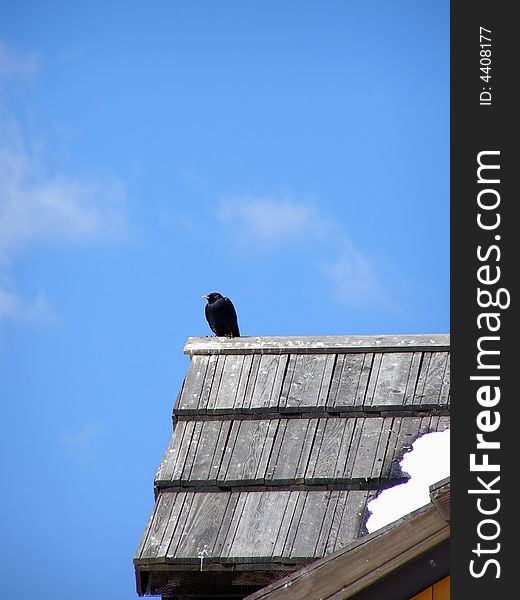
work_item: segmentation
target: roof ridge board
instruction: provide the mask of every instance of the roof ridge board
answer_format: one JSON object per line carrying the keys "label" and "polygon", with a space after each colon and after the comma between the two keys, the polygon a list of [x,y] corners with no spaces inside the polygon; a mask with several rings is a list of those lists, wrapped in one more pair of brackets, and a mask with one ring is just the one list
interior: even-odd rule
{"label": "roof ridge board", "polygon": [[184,353],[189,355],[206,354],[224,354],[309,353],[365,352],[369,351],[382,352],[414,351],[429,350],[448,351],[450,347],[450,334],[408,334],[386,335],[320,336],[246,336],[238,338],[206,337],[189,337],[184,347]]}

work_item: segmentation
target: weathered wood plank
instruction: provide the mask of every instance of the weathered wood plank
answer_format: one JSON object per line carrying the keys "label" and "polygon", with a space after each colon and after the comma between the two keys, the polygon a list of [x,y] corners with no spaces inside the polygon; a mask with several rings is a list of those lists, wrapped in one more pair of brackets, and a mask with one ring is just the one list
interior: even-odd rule
{"label": "weathered wood plank", "polygon": [[[265,475],[266,481],[272,480],[275,472],[278,467],[279,459],[281,450],[284,438],[285,430],[288,424],[288,419],[279,419],[278,427],[271,452],[271,454]],[[283,468],[283,465],[279,468]]]}
{"label": "weathered wood plank", "polygon": [[338,491],[332,491],[327,493],[328,497],[327,507],[326,507],[322,524],[315,548],[314,557],[320,557],[324,556],[332,525],[340,492]]}
{"label": "weathered wood plank", "polygon": [[369,376],[366,387],[364,391],[364,395],[363,406],[368,408],[372,405],[372,401],[374,396],[377,383],[379,376],[383,358],[383,354],[374,354],[372,360]]}
{"label": "weathered wood plank", "polygon": [[419,375],[423,357],[424,353],[420,352],[414,352],[412,355],[412,359],[407,383],[404,398],[403,405],[406,406],[415,401],[415,394]]}
{"label": "weathered wood plank", "polygon": [[[336,395],[332,400],[331,404],[335,409],[350,410],[361,410],[363,404],[364,394],[364,389],[360,394],[360,383],[366,388],[366,380],[368,375],[363,368],[365,364],[367,355],[365,354],[353,354],[351,355],[343,355],[342,366],[342,372],[340,373]],[[372,355],[370,355],[370,365],[372,361]]]}
{"label": "weathered wood plank", "polygon": [[[415,381],[417,377],[418,369],[418,360],[413,364],[414,353],[411,352],[407,353],[385,353],[381,355],[381,364],[378,373],[373,395],[370,399],[370,408],[384,408],[388,409],[392,407],[402,408],[403,406],[407,390],[410,386],[415,387]],[[412,370],[412,363],[415,368]],[[364,407],[368,407],[366,402]]]}
{"label": "weathered wood plank", "polygon": [[171,480],[175,482],[180,481],[184,470],[186,457],[189,451],[192,446],[191,442],[196,421],[187,421],[184,430],[184,434],[182,438],[182,442],[179,447],[175,462],[172,466]]}
{"label": "weathered wood plank", "polygon": [[161,492],[160,496],[166,493],[170,495],[174,496],[174,503],[171,510],[161,544],[157,553],[157,557],[167,557],[170,551],[170,556],[173,555],[175,548],[171,549],[171,543],[177,529],[179,527],[182,531],[183,524],[179,519],[180,514],[188,496],[186,492],[171,493],[165,492]]}
{"label": "weathered wood plank", "polygon": [[269,421],[267,433],[265,438],[254,481],[260,483],[265,483],[269,461],[279,425],[279,419]]}
{"label": "weathered wood plank", "polygon": [[335,354],[336,358],[330,384],[327,402],[327,406],[331,407],[335,406],[343,370],[344,364],[345,359],[347,355],[343,354]]}
{"label": "weathered wood plank", "polygon": [[[258,372],[250,404],[251,409],[267,412],[267,411],[273,404],[276,408],[278,404],[278,395],[271,401],[272,395],[277,373],[281,360],[281,355],[261,355]],[[282,372],[285,369],[283,365]]]}
{"label": "weathered wood plank", "polygon": [[176,404],[175,412],[180,413],[185,412],[196,411],[198,407],[208,366],[211,361],[210,356],[198,355],[194,355],[191,359],[187,374],[183,384],[182,392]]}
{"label": "weathered wood plank", "polygon": [[[185,493],[182,506],[180,502],[176,503],[175,512],[175,518],[171,519],[172,531],[167,550],[163,548],[161,549],[169,558],[176,557],[177,553],[177,549],[183,538],[184,529],[191,509],[191,505],[196,495],[193,493]],[[168,543],[168,539],[165,537],[165,543]]]}
{"label": "weathered wood plank", "polygon": [[451,380],[450,373],[451,366],[450,355],[448,354],[445,372],[442,380],[440,393],[439,398],[439,405],[443,407],[449,407],[450,403],[450,384]]}
{"label": "weathered wood plank", "polygon": [[307,496],[310,493],[306,491],[298,491],[297,494],[296,505],[293,512],[290,525],[287,531],[285,542],[283,545],[283,549],[282,556],[286,557],[291,556],[291,552],[295,538],[297,534],[301,517],[305,504]]}
{"label": "weathered wood plank", "polygon": [[252,367],[253,359],[253,355],[249,354],[243,356],[243,361],[239,381],[237,392],[236,394],[234,407],[237,412],[241,412],[244,407],[244,403],[246,399],[246,392],[249,380]]}
{"label": "weathered wood plank", "polygon": [[405,453],[411,450],[413,443],[420,433],[421,425],[422,423],[424,425],[422,417],[403,417],[400,422],[400,426],[392,463],[392,468],[390,472],[390,477],[397,478],[403,475],[399,464]]}
{"label": "weathered wood plank", "polygon": [[249,492],[240,492],[233,513],[229,526],[228,531],[223,543],[221,555],[222,558],[229,558],[231,555],[231,549],[239,526],[242,520],[242,516]]}
{"label": "weathered wood plank", "polygon": [[375,460],[384,419],[379,417],[363,418],[361,433],[351,474],[352,479],[356,481],[367,481],[372,475]]}
{"label": "weathered wood plank", "polygon": [[239,428],[226,472],[222,482],[226,485],[236,485],[244,482],[253,483],[258,483],[257,474],[262,452],[271,421],[267,420],[245,420],[239,422]]}
{"label": "weathered wood plank", "polygon": [[289,499],[290,491],[281,492],[247,492],[247,497],[241,518],[230,551],[230,556],[243,557],[266,557],[272,555],[284,513],[284,509]]}
{"label": "weathered wood plank", "polygon": [[283,380],[279,401],[278,403],[279,409],[281,409],[286,406],[289,398],[289,394],[292,382],[296,367],[297,355],[293,354],[289,354],[288,361],[286,366],[285,373]]}
{"label": "weathered wood plank", "polygon": [[239,353],[256,353],[260,354],[273,353],[326,353],[332,351],[353,353],[352,352],[410,351],[430,350],[434,348],[449,350],[450,341],[448,334],[422,334],[420,335],[379,335],[357,336],[293,336],[285,337],[281,336],[243,337],[230,339],[210,337],[189,337],[184,348],[185,354]]}
{"label": "weathered wood plank", "polygon": [[352,445],[354,429],[356,423],[356,419],[352,418],[345,419],[345,426],[338,454],[338,457],[333,475],[335,479],[341,479],[345,477],[346,465],[349,456],[355,457],[356,450],[358,441],[356,439]]}
{"label": "weathered wood plank", "polygon": [[300,496],[300,492],[296,491],[291,491],[286,505],[278,533],[273,549],[272,556],[276,558],[282,557],[289,531],[290,526],[293,519],[298,499]]}
{"label": "weathered wood plank", "polygon": [[306,499],[290,554],[291,558],[303,558],[314,557],[317,543],[326,511],[331,492],[316,491],[308,493]]}
{"label": "weathered wood plank", "polygon": [[366,398],[368,385],[372,370],[374,366],[375,358],[381,356],[380,354],[370,353],[365,353],[363,363],[361,370],[360,378],[358,383],[354,405],[356,407],[364,406]]}
{"label": "weathered wood plank", "polygon": [[284,410],[292,410],[304,407],[310,410],[315,409],[318,405],[319,396],[327,359],[327,355],[315,354],[298,355],[296,361],[296,365]]}
{"label": "weathered wood plank", "polygon": [[197,558],[208,556],[215,544],[221,520],[225,512],[229,497],[229,494],[224,494],[194,493],[189,513],[187,514],[182,534],[175,554],[177,558]]}
{"label": "weathered wood plank", "polygon": [[[225,495],[228,496],[228,502],[221,520],[219,530],[216,537],[214,546],[211,553],[211,556],[224,556],[223,550],[224,544],[229,533],[233,517],[234,517],[240,495],[240,492],[233,492]],[[236,521],[235,526],[239,522]]]}
{"label": "weathered wood plank", "polygon": [[141,558],[154,558],[158,555],[158,551],[161,546],[161,543],[169,521],[170,514],[176,498],[176,494],[172,493],[161,493],[156,502],[156,506],[154,512],[154,516],[141,552]]}
{"label": "weathered wood plank", "polygon": [[317,459],[313,465],[314,467],[312,473],[307,473],[306,480],[309,483],[318,483],[333,479],[339,454],[341,449],[341,445],[347,421],[347,419],[339,418],[326,418],[325,427],[320,446],[315,448],[313,452],[317,452]]}
{"label": "weathered wood plank", "polygon": [[190,480],[190,475],[195,459],[195,457],[199,448],[199,443],[204,422],[200,421],[196,421],[191,438],[188,451],[185,458],[181,476],[181,484],[186,485]]}
{"label": "weathered wood plank", "polygon": [[233,422],[229,420],[221,421],[221,426],[210,470],[208,476],[208,484],[216,484],[217,482],[219,471],[224,458],[224,454],[228,444],[231,428]]}
{"label": "weathered wood plank", "polygon": [[157,510],[159,505],[159,501],[156,501],[147,523],[145,529],[143,533],[138,547],[135,554],[135,559],[140,560],[143,556],[143,552],[150,535],[151,530],[155,522]]}
{"label": "weathered wood plank", "polygon": [[[207,402],[203,408],[200,404],[198,409],[204,408],[208,411],[213,411],[218,397],[220,386],[222,382],[222,376],[226,362],[226,355],[218,355],[217,361],[214,374],[212,379],[211,388],[210,388]],[[226,383],[224,380],[224,386]]]}
{"label": "weathered wood plank", "polygon": [[159,482],[167,482],[171,481],[174,468],[182,445],[182,441],[186,425],[186,421],[180,421],[175,425],[173,434],[170,440],[162,461],[155,476],[155,483],[159,485]]}
{"label": "weathered wood plank", "polygon": [[354,427],[351,435],[348,453],[347,454],[343,474],[343,478],[348,479],[352,478],[355,462],[361,438],[364,418],[357,418],[353,420],[354,422]]}
{"label": "weathered wood plank", "polygon": [[336,354],[328,354],[326,360],[325,364],[318,397],[317,406],[324,406],[328,403],[328,399],[332,378],[334,367],[336,360]]}
{"label": "weathered wood plank", "polygon": [[368,491],[348,491],[346,494],[346,499],[342,517],[335,541],[335,549],[343,547],[361,536],[366,514],[366,507],[368,495]]}
{"label": "weathered wood plank", "polygon": [[214,464],[214,458],[220,436],[222,427],[229,426],[229,421],[206,421],[202,423],[202,429],[197,446],[196,452],[189,477],[190,483],[201,481],[208,482],[211,476],[212,468]]}
{"label": "weathered wood plank", "polygon": [[279,435],[277,435],[277,452],[271,456],[271,462],[267,470],[268,474],[267,481],[275,481],[278,483],[296,483],[296,473],[306,436],[308,425],[308,420],[304,419],[292,419],[288,420],[284,420],[283,426],[279,431]]}
{"label": "weathered wood plank", "polygon": [[439,418],[438,431],[443,431],[446,429],[450,428],[450,417],[448,416],[440,416]]}
{"label": "weathered wood plank", "polygon": [[227,472],[233,458],[234,448],[237,441],[238,434],[240,429],[241,421],[231,421],[231,429],[227,438],[225,450],[223,454],[217,476],[217,484],[225,484]]}
{"label": "weathered wood plank", "polygon": [[251,404],[252,399],[257,377],[260,364],[261,356],[259,355],[254,355],[252,358],[250,369],[246,386],[244,399],[242,405],[243,408],[249,409]]}
{"label": "weathered wood plank", "polygon": [[391,417],[385,417],[381,426],[380,434],[373,463],[371,475],[372,479],[381,479],[384,461],[387,450],[391,432],[393,420]]}
{"label": "weathered wood plank", "polygon": [[[210,399],[218,363],[220,358],[216,355],[210,355],[205,377],[203,383],[197,410],[200,413],[205,413]],[[218,388],[218,381],[217,386]]]}
{"label": "weathered wood plank", "polygon": [[283,387],[287,371],[289,359],[289,354],[278,354],[278,360],[277,369],[275,377],[272,388],[270,403],[270,407],[273,409],[277,409],[279,406]]}
{"label": "weathered wood plank", "polygon": [[319,419],[309,419],[307,422],[307,428],[304,434],[304,439],[302,448],[294,476],[295,480],[295,483],[304,483],[305,475],[314,443]]}
{"label": "weathered wood plank", "polygon": [[219,387],[216,395],[214,404],[209,404],[207,408],[216,414],[227,412],[234,408],[238,390],[240,383],[240,378],[244,361],[244,356],[240,355],[228,355],[223,358],[225,358]]}
{"label": "weathered wood plank", "polygon": [[343,513],[345,508],[348,493],[345,489],[344,491],[339,491],[337,495],[333,513],[330,521],[329,530],[324,549],[324,555],[329,554],[335,550],[338,534],[343,517]]}
{"label": "weathered wood plank", "polygon": [[314,437],[314,441],[311,449],[305,473],[305,480],[313,480],[314,474],[319,458],[320,449],[324,439],[324,435],[326,430],[327,420],[326,418],[320,418],[318,421]]}
{"label": "weathered wood plank", "polygon": [[421,367],[417,385],[417,390],[413,401],[414,405],[424,406],[429,407],[447,403],[447,398],[449,391],[449,353],[445,352],[436,352],[432,353],[425,353]]}

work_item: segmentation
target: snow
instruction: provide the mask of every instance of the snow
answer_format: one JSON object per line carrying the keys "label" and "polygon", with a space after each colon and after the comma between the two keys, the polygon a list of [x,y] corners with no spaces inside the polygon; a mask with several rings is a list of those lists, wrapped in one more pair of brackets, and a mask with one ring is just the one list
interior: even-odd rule
{"label": "snow", "polygon": [[367,505],[371,514],[366,523],[367,528],[370,533],[404,516],[430,502],[429,486],[448,476],[450,472],[450,429],[439,432],[433,432],[419,437],[412,445],[412,450],[405,454],[400,463],[402,470],[410,476],[410,480],[404,483],[385,490]]}

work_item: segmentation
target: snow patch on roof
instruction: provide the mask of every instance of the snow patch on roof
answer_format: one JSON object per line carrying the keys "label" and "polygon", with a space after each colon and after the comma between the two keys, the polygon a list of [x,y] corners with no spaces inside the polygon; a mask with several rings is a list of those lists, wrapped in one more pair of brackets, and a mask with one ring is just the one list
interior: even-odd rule
{"label": "snow patch on roof", "polygon": [[366,526],[370,533],[404,516],[430,502],[429,489],[430,485],[450,475],[450,429],[439,432],[434,432],[426,434],[416,439],[410,452],[406,453],[400,463],[402,471],[410,475],[410,480],[404,483],[385,490],[378,495],[375,499],[368,503],[368,508],[371,514],[367,521]]}

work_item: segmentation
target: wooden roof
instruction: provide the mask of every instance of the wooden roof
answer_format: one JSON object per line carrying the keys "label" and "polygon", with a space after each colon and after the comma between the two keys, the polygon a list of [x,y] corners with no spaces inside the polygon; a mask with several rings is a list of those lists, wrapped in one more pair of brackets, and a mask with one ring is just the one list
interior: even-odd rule
{"label": "wooden roof", "polygon": [[376,491],[406,480],[398,463],[417,436],[449,427],[449,335],[406,336],[365,336],[219,338],[189,338],[184,350],[191,357],[190,366],[174,408],[174,432],[155,478],[156,503],[134,559],[139,594],[154,593],[170,598],[212,597],[221,592],[228,597],[242,597],[299,568],[303,564],[337,551],[366,533],[367,501]]}
{"label": "wooden roof", "polygon": [[[293,600],[308,600],[317,599],[326,600],[369,599],[408,598],[445,576],[449,573],[450,501],[450,479],[446,478],[430,487],[430,504],[424,506],[381,529],[360,539],[248,596],[245,600],[283,600],[289,597]],[[385,585],[379,585],[383,580]]]}

